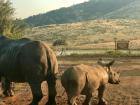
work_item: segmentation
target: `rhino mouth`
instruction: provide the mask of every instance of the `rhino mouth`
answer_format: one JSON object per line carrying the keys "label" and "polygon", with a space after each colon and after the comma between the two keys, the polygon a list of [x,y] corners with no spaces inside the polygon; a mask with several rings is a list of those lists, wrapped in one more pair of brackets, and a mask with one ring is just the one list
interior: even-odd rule
{"label": "rhino mouth", "polygon": [[121,82],[119,81],[118,81],[113,84],[119,84]]}
{"label": "rhino mouth", "polygon": [[119,84],[120,82],[120,80],[116,81],[109,81],[110,84]]}

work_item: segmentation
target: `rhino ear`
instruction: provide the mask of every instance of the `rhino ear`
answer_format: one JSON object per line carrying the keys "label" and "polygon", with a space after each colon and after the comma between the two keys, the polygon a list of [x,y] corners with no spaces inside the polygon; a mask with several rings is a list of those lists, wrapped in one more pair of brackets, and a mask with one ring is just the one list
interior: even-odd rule
{"label": "rhino ear", "polygon": [[109,61],[111,62],[106,62],[101,59],[103,58],[100,58],[97,63],[102,66],[110,67],[111,66],[114,64],[115,60]]}
{"label": "rhino ear", "polygon": [[115,60],[110,61],[107,65],[108,67],[112,66],[115,62]]}
{"label": "rhino ear", "polygon": [[102,66],[106,66],[106,63],[101,59],[103,58],[99,58],[97,62],[98,64]]}
{"label": "rhino ear", "polygon": [[118,71],[117,72],[117,73],[120,77],[120,72]]}

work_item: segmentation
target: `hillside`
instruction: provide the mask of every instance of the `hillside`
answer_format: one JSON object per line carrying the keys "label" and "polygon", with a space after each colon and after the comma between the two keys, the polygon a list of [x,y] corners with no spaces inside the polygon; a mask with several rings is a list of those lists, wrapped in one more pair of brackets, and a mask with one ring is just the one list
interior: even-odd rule
{"label": "hillside", "polygon": [[128,19],[126,18],[133,19],[140,19],[140,13],[139,15],[140,11],[140,0],[138,1],[136,1],[132,2],[128,5],[121,8],[117,10],[112,12],[105,15],[106,18],[121,18]]}
{"label": "hillside", "polygon": [[[140,48],[140,20],[128,20],[122,19],[124,20],[113,19],[115,20],[93,20],[82,22],[73,23],[57,25],[58,24],[42,26],[38,27],[33,27],[35,28],[30,29],[25,33],[25,37],[32,38],[30,39],[42,40],[46,41],[52,45],[53,42],[58,39],[66,40],[68,43],[68,48],[88,49],[91,48],[99,48],[101,47],[96,45],[99,43],[102,43],[102,47],[107,48],[106,45],[107,44],[114,46],[114,42],[113,42],[115,38],[118,40],[128,40],[132,41],[131,46],[133,46],[133,45],[138,48]],[[109,46],[108,46],[109,48],[111,47]]]}
{"label": "hillside", "polygon": [[102,18],[122,18],[131,19],[131,18],[135,19],[140,19],[140,14],[139,16],[140,10],[140,1],[138,0],[91,0],[88,2],[86,2],[79,4],[66,8],[62,8],[55,10],[42,14],[32,16],[24,20],[28,23],[33,25],[34,26],[39,26],[53,24],[59,24],[70,23],[83,21],[88,20],[90,20]]}

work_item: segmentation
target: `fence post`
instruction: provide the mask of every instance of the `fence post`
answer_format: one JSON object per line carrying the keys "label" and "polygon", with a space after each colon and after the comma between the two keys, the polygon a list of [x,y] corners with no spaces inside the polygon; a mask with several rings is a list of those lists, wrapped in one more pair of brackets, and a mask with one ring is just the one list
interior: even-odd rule
{"label": "fence post", "polygon": [[115,54],[117,50],[117,38],[114,38],[115,44]]}

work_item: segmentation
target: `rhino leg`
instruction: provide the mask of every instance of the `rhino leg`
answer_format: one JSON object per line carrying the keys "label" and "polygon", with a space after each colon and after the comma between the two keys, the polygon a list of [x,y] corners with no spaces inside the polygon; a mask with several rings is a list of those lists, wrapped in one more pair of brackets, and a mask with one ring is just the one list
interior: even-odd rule
{"label": "rhino leg", "polygon": [[88,94],[86,94],[86,98],[83,104],[84,105],[88,105],[92,96],[90,93]]}
{"label": "rhino leg", "polygon": [[1,80],[2,84],[1,82],[3,93],[3,95],[8,96],[13,96],[14,94],[14,92],[12,90],[12,84],[7,78],[3,77],[1,77]]}
{"label": "rhino leg", "polygon": [[56,105],[55,97],[56,95],[56,86],[55,88],[56,84],[56,79],[54,75],[50,75],[48,79],[47,78],[48,87],[48,91],[49,95],[47,104],[45,105]]}
{"label": "rhino leg", "polygon": [[70,88],[71,91],[68,92],[68,101],[69,105],[78,105],[76,101],[77,97],[80,96],[81,91],[82,91],[80,87],[79,86],[76,88],[74,88],[74,85],[72,91]]}
{"label": "rhino leg", "polygon": [[84,105],[88,105],[89,102],[91,97],[91,92],[90,94],[89,89],[86,84],[86,87],[82,90],[81,94],[86,95],[86,98],[83,104]]}
{"label": "rhino leg", "polygon": [[71,94],[67,93],[68,95],[68,105],[78,105],[76,102],[77,97],[78,95]]}
{"label": "rhino leg", "polygon": [[33,99],[31,103],[29,104],[32,105],[38,105],[39,102],[43,96],[41,89],[41,82],[37,83],[39,82],[35,83],[31,83],[33,82],[29,83],[29,85],[30,85],[33,97]]}
{"label": "rhino leg", "polygon": [[73,85],[73,88],[72,86],[67,88],[66,87],[66,92],[68,96],[68,104],[71,105],[78,105],[76,102],[77,95],[78,96],[79,96],[81,92],[81,89],[78,88],[80,87]]}
{"label": "rhino leg", "polygon": [[[98,91],[95,89],[91,89],[87,88],[86,91],[85,90],[83,94],[86,95],[86,98],[83,104],[84,105],[92,105],[91,100],[94,99],[95,100],[97,98],[98,94]],[[97,102],[96,103],[94,102],[94,104],[97,104]],[[97,100],[96,100],[96,101],[97,101]]]}
{"label": "rhino leg", "polygon": [[105,88],[104,84],[103,86],[100,86],[98,95],[99,99],[99,101],[98,105],[107,105],[107,103],[103,97],[105,89]]}
{"label": "rhino leg", "polygon": [[70,99],[69,104],[70,105],[78,105],[76,102],[76,100],[77,96],[74,96]]}

